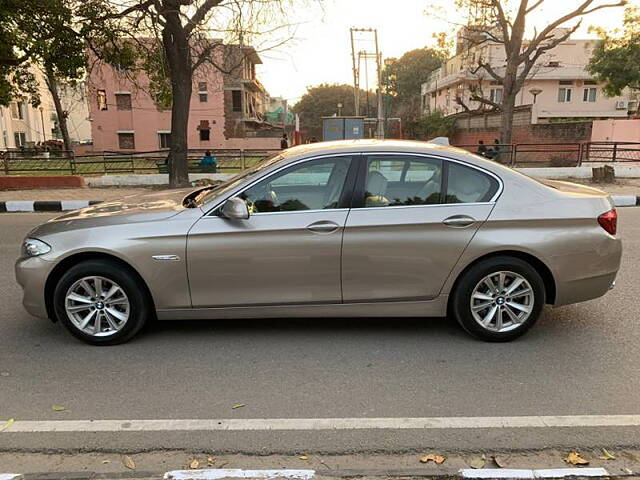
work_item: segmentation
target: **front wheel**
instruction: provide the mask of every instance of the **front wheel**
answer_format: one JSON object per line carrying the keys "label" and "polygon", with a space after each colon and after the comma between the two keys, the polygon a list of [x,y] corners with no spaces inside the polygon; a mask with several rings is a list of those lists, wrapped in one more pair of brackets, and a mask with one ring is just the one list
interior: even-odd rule
{"label": "front wheel", "polygon": [[89,260],[71,267],[62,277],[55,288],[53,300],[56,316],[74,336],[90,344],[97,345],[113,345],[128,341],[143,327],[150,314],[149,302],[145,293],[136,282],[132,274],[113,262],[102,260]]}
{"label": "front wheel", "polygon": [[518,258],[510,257],[494,257],[479,262],[468,270],[460,280],[452,296],[451,310],[462,327],[475,337],[488,341],[510,341],[522,335],[539,319],[545,302],[545,290],[543,280],[537,271],[528,263]]}

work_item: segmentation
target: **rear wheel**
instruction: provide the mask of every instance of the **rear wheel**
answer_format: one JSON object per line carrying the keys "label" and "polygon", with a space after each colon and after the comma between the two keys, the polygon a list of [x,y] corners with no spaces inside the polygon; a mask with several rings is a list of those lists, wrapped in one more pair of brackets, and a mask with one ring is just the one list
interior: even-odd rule
{"label": "rear wheel", "polygon": [[54,291],[54,305],[56,316],[75,337],[94,345],[113,345],[128,341],[143,327],[150,314],[150,306],[145,291],[135,282],[135,276],[120,266],[106,260],[90,260],[75,265],[63,275]]}
{"label": "rear wheel", "polygon": [[460,280],[452,297],[452,312],[463,328],[475,337],[489,341],[509,341],[522,335],[537,321],[545,303],[545,290],[542,278],[530,264],[518,258],[505,256],[486,259],[471,267]]}

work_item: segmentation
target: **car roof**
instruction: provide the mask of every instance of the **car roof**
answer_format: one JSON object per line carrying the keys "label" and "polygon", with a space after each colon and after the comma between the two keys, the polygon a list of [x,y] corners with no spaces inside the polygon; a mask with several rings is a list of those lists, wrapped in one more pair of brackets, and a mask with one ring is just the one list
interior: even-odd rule
{"label": "car roof", "polygon": [[360,139],[356,140],[343,140],[312,143],[292,147],[282,152],[282,161],[286,163],[295,161],[305,156],[376,152],[433,154],[459,160],[496,172],[510,169],[491,160],[475,155],[469,151],[454,147],[424,141],[387,139],[382,140],[376,139]]}

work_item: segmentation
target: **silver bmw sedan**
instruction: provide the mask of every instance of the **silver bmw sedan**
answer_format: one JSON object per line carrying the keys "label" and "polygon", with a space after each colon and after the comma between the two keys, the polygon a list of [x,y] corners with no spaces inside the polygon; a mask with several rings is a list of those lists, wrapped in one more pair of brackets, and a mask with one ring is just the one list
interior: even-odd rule
{"label": "silver bmw sedan", "polygon": [[462,150],[424,142],[362,140],[311,144],[288,149],[222,184],[193,190],[174,190],[134,196],[67,213],[42,224],[28,234],[16,265],[16,277],[24,292],[23,304],[30,314],[61,322],[74,336],[95,345],[116,344],[132,339],[149,320],[278,317],[452,317],[474,337],[491,341],[507,341],[522,335],[537,321],[546,303],[557,306],[599,298],[614,284],[621,257],[621,242],[616,233],[617,216],[611,199],[605,192],[572,183],[534,180],[504,166]]}

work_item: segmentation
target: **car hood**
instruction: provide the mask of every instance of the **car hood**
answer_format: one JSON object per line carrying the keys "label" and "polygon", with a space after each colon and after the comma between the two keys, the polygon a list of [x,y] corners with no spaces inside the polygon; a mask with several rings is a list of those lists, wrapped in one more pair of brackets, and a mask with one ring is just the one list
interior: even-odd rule
{"label": "car hood", "polygon": [[180,189],[159,191],[128,196],[118,201],[109,201],[66,213],[50,220],[35,229],[31,234],[35,236],[53,233],[57,231],[78,228],[86,228],[120,224],[164,220],[174,216],[185,209],[182,203],[185,196],[194,190],[193,188]]}

